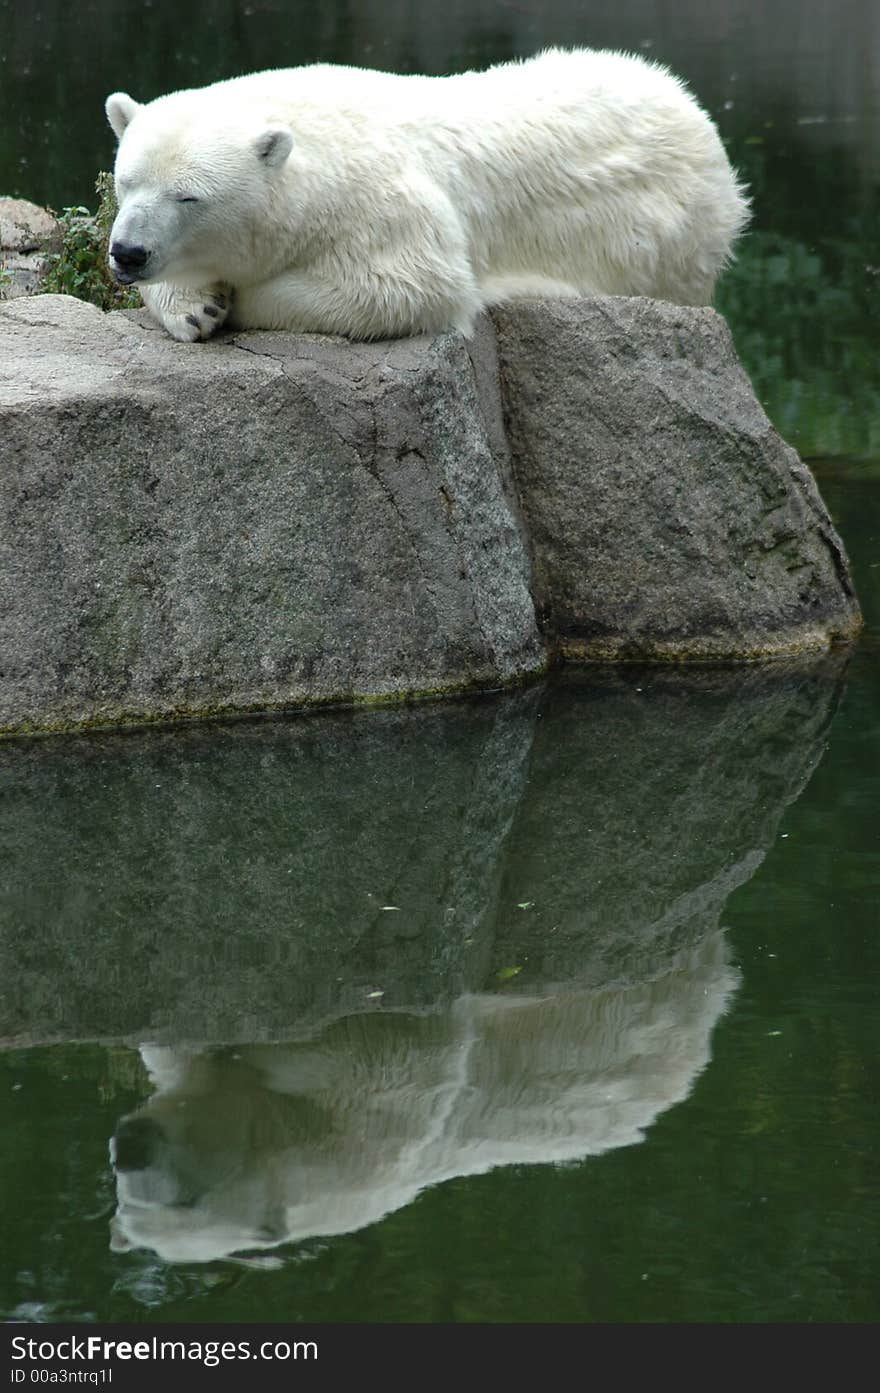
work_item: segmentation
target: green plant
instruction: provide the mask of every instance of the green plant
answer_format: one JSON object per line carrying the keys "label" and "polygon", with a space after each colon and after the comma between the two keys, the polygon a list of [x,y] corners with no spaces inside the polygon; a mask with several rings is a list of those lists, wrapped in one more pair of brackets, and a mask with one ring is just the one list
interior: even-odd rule
{"label": "green plant", "polygon": [[41,292],[67,294],[89,302],[104,310],[140,307],[141,302],[137,292],[116,282],[106,261],[110,230],[116,215],[116,203],[111,175],[102,171],[98,176],[95,187],[99,202],[96,214],[92,216],[87,208],[81,206],[65,208],[59,216],[63,239],[60,251],[47,256],[47,271]]}

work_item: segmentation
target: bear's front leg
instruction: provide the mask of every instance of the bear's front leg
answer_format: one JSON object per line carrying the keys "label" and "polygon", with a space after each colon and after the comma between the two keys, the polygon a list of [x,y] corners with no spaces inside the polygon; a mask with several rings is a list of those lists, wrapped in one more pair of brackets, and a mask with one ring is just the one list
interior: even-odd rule
{"label": "bear's front leg", "polygon": [[205,341],[226,321],[231,301],[231,289],[227,286],[218,284],[209,288],[197,290],[181,289],[166,283],[142,283],[138,289],[145,306],[174,339],[185,342]]}

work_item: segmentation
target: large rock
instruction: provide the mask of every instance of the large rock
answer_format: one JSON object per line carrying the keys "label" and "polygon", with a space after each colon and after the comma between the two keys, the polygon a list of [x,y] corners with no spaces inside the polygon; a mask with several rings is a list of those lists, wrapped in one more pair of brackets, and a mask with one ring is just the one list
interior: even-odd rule
{"label": "large rock", "polygon": [[45,279],[48,254],[60,252],[62,241],[62,231],[60,223],[50,212],[26,200],[9,197],[0,197],[0,300],[8,300],[33,294],[39,290]]}
{"label": "large rock", "polygon": [[494,312],[510,441],[522,504],[534,554],[534,593],[544,634],[557,651],[570,658],[677,660],[762,657],[806,650],[854,635],[861,622],[845,555],[810,473],[770,425],[737,358],[726,322],[711,309],[692,309],[640,298],[599,297],[581,300],[520,302]]}
{"label": "large rock", "polygon": [[482,322],[471,343],[454,334],[367,345],[325,336],[249,332],[190,347],[171,340],[142,313],[110,314],[66,297],[44,296],[0,306],[0,732],[46,730],[431,694],[506,684],[540,670],[557,655],[594,658],[752,658],[825,646],[856,631],[859,619],[844,553],[808,472],[772,430],[736,360],[725,325],[715,313],[635,300],[521,302]]}
{"label": "large rock", "polygon": [[0,508],[5,521],[0,552],[0,729],[55,728],[497,686],[545,665],[528,586],[528,561],[510,502],[491,330],[485,324],[472,346],[457,336],[368,345],[315,336],[251,334],[183,350],[142,316],[110,315],[66,297],[46,296],[0,308]]}

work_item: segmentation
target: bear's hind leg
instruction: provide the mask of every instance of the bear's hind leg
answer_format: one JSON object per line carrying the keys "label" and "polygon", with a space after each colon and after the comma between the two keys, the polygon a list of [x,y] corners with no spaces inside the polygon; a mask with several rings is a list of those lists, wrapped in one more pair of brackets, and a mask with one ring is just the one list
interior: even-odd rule
{"label": "bear's hind leg", "polygon": [[260,285],[238,289],[230,313],[230,324],[241,329],[270,329],[337,334],[360,340],[400,337],[455,328],[468,335],[483,304],[470,273],[435,275],[424,287],[412,275],[395,274],[394,268],[362,272],[347,283],[300,271],[287,272]]}
{"label": "bear's hind leg", "polygon": [[206,341],[225,321],[230,310],[231,294],[229,287],[218,285],[198,290],[184,290],[166,283],[142,283],[138,289],[145,306],[174,339],[185,342]]}

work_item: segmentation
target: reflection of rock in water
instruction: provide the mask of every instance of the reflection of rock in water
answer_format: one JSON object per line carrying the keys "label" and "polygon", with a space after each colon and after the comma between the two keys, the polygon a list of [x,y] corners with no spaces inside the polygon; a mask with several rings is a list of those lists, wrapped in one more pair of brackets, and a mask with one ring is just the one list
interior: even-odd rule
{"label": "reflection of rock in water", "polygon": [[529,778],[508,843],[491,959],[493,971],[513,962],[524,967],[517,981],[610,983],[637,980],[664,970],[670,952],[714,929],[731,892],[751,877],[771,844],[786,806],[799,796],[824,751],[826,734],[839,692],[832,678],[842,659],[833,657],[816,664],[699,671],[658,668],[629,671],[594,667],[553,692],[537,722]]}
{"label": "reflection of rock in water", "polygon": [[0,956],[10,953],[5,988],[0,987],[0,1039],[143,1037],[218,1039],[278,1037],[363,1004],[370,990],[385,989],[384,1004],[420,1008],[463,991],[474,976],[469,964],[478,929],[496,901],[503,843],[519,800],[539,692],[532,689],[504,700],[317,716],[299,720],[1,746],[0,858],[10,869],[0,909]]}
{"label": "reflection of rock in water", "polygon": [[665,973],[681,948],[715,932],[726,896],[751,874],[772,841],[779,818],[813,771],[839,690],[841,661],[832,657],[803,664],[702,672],[589,670],[580,680],[475,703],[319,717],[273,723],[0,746],[0,865],[0,1037],[24,1042],[57,1038],[215,1041],[289,1039],[378,1001],[384,1009],[423,1011],[499,984],[512,994],[634,983]]}
{"label": "reflection of rock in water", "polygon": [[147,1246],[170,1258],[206,1258],[305,1235],[353,1230],[408,1202],[423,1186],[504,1163],[570,1159],[636,1141],[660,1111],[684,1097],[708,1057],[710,1032],[734,983],[718,924],[725,900],[755,869],[818,759],[840,686],[840,664],[833,658],[802,665],[706,672],[590,672],[577,680],[478,703],[200,730],[18,744],[1,747],[0,1036],[20,1042],[63,1038],[147,1040],[156,1095],[118,1129],[115,1145],[119,1202],[114,1241]]}
{"label": "reflection of rock in water", "polygon": [[249,1249],[269,1249],[286,1241],[358,1230],[408,1203],[423,1187],[458,1176],[478,1174],[503,1164],[570,1161],[637,1142],[659,1113],[684,1098],[709,1058],[710,1034],[735,983],[721,933],[680,954],[664,974],[649,982],[608,990],[580,991],[543,999],[465,995],[436,1015],[370,1014],[341,1018],[309,1040],[198,1051],[160,1047],[143,1050],[157,1093],[140,1111],[121,1121],[113,1141],[119,1204],[113,1223],[113,1248],[148,1247],[168,1261],[205,1261]]}

